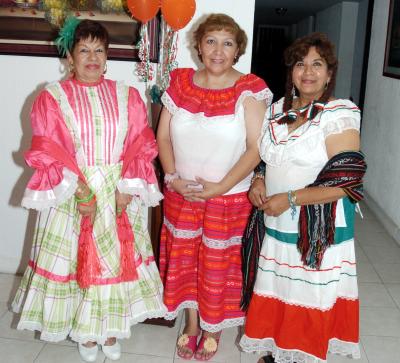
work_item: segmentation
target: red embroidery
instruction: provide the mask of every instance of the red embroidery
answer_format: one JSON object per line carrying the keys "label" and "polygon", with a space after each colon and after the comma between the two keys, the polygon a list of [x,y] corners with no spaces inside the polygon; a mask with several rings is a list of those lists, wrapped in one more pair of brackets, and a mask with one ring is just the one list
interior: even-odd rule
{"label": "red embroidery", "polygon": [[266,83],[260,78],[253,74],[244,75],[237,80],[234,86],[222,89],[207,89],[194,85],[193,80],[194,70],[190,68],[182,68],[176,70],[171,73],[171,82],[170,87],[166,90],[168,94],[177,107],[182,108],[192,113],[204,113],[206,117],[229,115],[235,113],[235,107],[239,98],[244,92],[249,91],[252,95],[267,89]]}

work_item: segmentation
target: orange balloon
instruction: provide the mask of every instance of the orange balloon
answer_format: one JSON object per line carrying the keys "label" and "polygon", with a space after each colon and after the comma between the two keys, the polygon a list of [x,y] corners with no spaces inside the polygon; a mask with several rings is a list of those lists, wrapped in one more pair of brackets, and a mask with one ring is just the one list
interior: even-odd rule
{"label": "orange balloon", "polygon": [[160,8],[160,0],[127,0],[127,6],[132,15],[135,19],[139,20],[143,23],[146,23],[154,17],[157,13]]}
{"label": "orange balloon", "polygon": [[175,30],[181,29],[187,25],[192,18],[195,12],[196,8],[196,4],[195,0],[162,0],[161,7],[162,14],[165,20],[169,26]]}

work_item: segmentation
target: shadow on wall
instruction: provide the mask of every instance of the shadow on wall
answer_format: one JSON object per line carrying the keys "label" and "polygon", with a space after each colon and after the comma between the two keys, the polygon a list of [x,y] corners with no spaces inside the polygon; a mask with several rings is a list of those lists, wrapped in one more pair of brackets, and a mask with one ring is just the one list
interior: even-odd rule
{"label": "shadow on wall", "polygon": [[[16,165],[22,167],[22,173],[17,180],[11,192],[8,204],[12,207],[21,207],[21,203],[26,186],[34,171],[25,163],[24,156],[24,152],[30,148],[32,133],[30,118],[30,114],[34,101],[41,91],[47,86],[48,82],[41,82],[27,97],[22,107],[20,114],[20,119],[22,134],[19,149],[13,152],[12,153],[12,157]],[[24,272],[29,261],[38,212],[34,210],[29,210],[26,228],[20,261],[17,269],[17,273],[22,273]],[[60,60],[59,71],[63,80],[69,77],[67,60],[64,58]],[[15,228],[15,226],[10,226],[10,228]]]}
{"label": "shadow on wall", "polygon": [[[23,154],[30,147],[32,135],[32,131],[30,123],[30,112],[35,99],[38,95],[45,87],[48,83],[41,83],[26,99],[20,113],[20,118],[22,133],[19,149],[11,153],[14,163],[23,169],[22,173],[16,182],[9,199],[9,205],[13,207],[20,207],[25,188],[34,171],[26,165]],[[27,225],[24,240],[22,253],[17,272],[20,273],[24,271],[27,265],[29,259],[37,216],[37,212],[33,210],[29,210]]]}
{"label": "shadow on wall", "polygon": [[201,23],[203,23],[210,14],[204,14],[195,21],[192,24],[190,28],[186,34],[186,39],[187,49],[190,54],[190,56],[195,64],[196,66],[196,71],[203,68],[203,65],[199,58],[196,50],[194,47],[195,43],[194,42],[194,33],[197,29]]}

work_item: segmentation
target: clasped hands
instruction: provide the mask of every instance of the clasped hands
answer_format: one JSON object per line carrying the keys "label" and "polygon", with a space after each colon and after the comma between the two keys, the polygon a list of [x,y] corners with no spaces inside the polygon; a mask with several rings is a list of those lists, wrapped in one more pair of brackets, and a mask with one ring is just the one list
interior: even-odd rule
{"label": "clasped hands", "polygon": [[287,193],[280,193],[267,197],[266,194],[266,190],[264,180],[260,179],[255,179],[249,191],[248,196],[252,204],[258,208],[259,210],[263,210],[266,215],[270,216],[277,217],[287,210],[290,207]]}
{"label": "clasped hands", "polygon": [[221,195],[225,192],[223,187],[220,183],[210,182],[203,179],[197,176],[195,180],[182,179],[178,178],[173,180],[169,185],[170,188],[183,196],[185,200],[192,202],[204,202],[209,199]]}

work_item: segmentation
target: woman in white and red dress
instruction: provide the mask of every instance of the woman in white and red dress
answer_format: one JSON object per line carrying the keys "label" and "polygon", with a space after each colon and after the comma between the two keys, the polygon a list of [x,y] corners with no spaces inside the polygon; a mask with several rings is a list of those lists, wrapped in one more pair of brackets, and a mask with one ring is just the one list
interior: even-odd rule
{"label": "woman in white and red dress", "polygon": [[66,53],[73,76],[67,80],[51,84],[36,97],[31,114],[33,136],[31,149],[25,154],[27,162],[35,171],[25,191],[23,206],[40,211],[35,233],[31,259],[13,303],[15,311],[21,312],[18,329],[40,330],[42,340],[57,342],[69,337],[79,343],[79,351],[84,361],[95,362],[99,343],[105,355],[112,360],[119,359],[122,350],[115,338],[129,338],[131,325],[149,318],[163,316],[166,310],[162,300],[162,285],[154,259],[146,225],[142,220],[143,205],[156,205],[161,198],[152,164],[157,152],[154,134],[148,126],[146,108],[137,90],[122,83],[103,78],[107,60],[108,34],[104,27],[96,22],[70,18],[60,33],[60,41]]}
{"label": "woman in white and red dress", "polygon": [[[189,360],[195,352],[195,359],[208,360],[215,354],[222,329],[243,324],[244,315],[240,308],[241,284],[241,240],[251,207],[247,195],[253,168],[258,162],[257,142],[266,105],[270,103],[272,96],[264,81],[252,74],[243,75],[232,67],[245,50],[247,38],[245,34],[233,19],[223,14],[212,14],[199,26],[194,35],[195,48],[204,66],[202,70],[178,69],[172,72],[170,85],[163,96],[164,108],[162,112],[157,138],[161,161],[165,174],[164,224],[162,229],[160,259],[160,271],[165,288],[164,301],[168,309],[167,319],[174,319],[182,309],[186,310],[186,325],[177,345],[179,356]],[[197,341],[201,327],[202,335],[198,345]]]}
{"label": "woman in white and red dress", "polygon": [[285,51],[285,60],[288,67],[286,95],[268,108],[265,118],[260,145],[260,156],[266,162],[265,180],[255,179],[249,194],[252,203],[264,211],[266,231],[259,258],[256,280],[246,320],[245,333],[241,340],[242,349],[249,352],[269,351],[271,355],[260,358],[259,363],[319,363],[326,362],[328,352],[359,358],[359,308],[354,240],[354,221],[355,203],[362,198],[362,180],[366,167],[363,155],[359,151],[360,109],[348,99],[333,99],[332,94],[335,84],[337,61],[333,45],[324,34],[315,33],[299,39]]}

